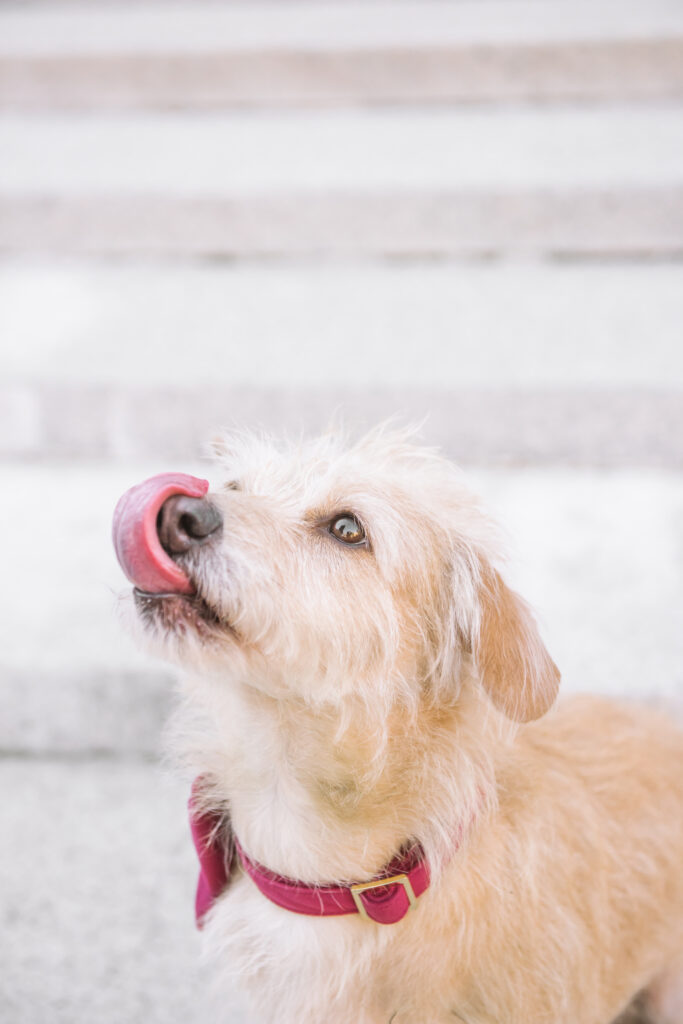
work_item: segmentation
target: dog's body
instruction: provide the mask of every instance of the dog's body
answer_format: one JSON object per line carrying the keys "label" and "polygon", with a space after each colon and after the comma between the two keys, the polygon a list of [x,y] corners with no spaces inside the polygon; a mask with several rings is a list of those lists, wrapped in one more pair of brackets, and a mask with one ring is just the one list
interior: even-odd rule
{"label": "dog's body", "polygon": [[252,996],[257,1024],[447,1024],[608,1024],[644,989],[656,1024],[683,1024],[683,734],[665,719],[640,708],[578,697],[552,708],[559,679],[526,606],[499,577],[493,530],[446,462],[380,431],[348,452],[329,440],[282,454],[266,443],[244,442],[223,452],[229,486],[209,497],[223,518],[223,531],[183,548],[165,544],[197,588],[197,596],[137,595],[146,630],[191,671],[174,735],[193,771],[202,777],[205,806],[229,813],[235,834],[250,857],[285,877],[321,885],[375,878],[409,840],[421,843],[431,869],[431,885],[402,920],[386,926],[352,915],[315,919],[272,904],[243,872],[234,879],[209,914],[205,936],[227,987],[237,978]]}
{"label": "dog's body", "polygon": [[[495,805],[460,811],[467,824],[464,841],[413,911],[395,926],[372,925],[356,917],[319,920],[291,915],[267,901],[245,875],[238,879],[213,911],[207,938],[222,971],[238,975],[256,994],[256,1021],[324,1021],[328,1024],[434,1024],[461,1019],[474,1024],[605,1024],[670,964],[673,973],[683,945],[682,799],[683,757],[680,735],[660,719],[604,701],[577,699],[524,728],[491,767],[496,780]],[[352,809],[342,779],[345,765],[364,753],[355,744],[334,746],[333,735],[323,736],[317,723],[298,722],[304,737],[298,758],[276,736],[284,722],[261,707],[249,710],[249,728],[237,711],[230,754],[245,763],[252,748],[269,751],[268,764],[251,775],[242,768],[239,832],[253,836],[251,847],[262,862],[291,877],[323,881],[339,877],[372,877],[400,844],[395,820],[410,820],[413,831],[441,789],[451,789],[447,732],[457,737],[457,716],[415,725],[397,719],[387,776]],[[440,746],[430,779],[415,761],[424,743]],[[367,821],[375,823],[373,849],[365,853]],[[318,815],[324,816],[331,834],[322,836]],[[666,1022],[683,1021],[681,1007]],[[235,806],[234,792],[223,793]],[[392,792],[398,777],[402,792]]]}

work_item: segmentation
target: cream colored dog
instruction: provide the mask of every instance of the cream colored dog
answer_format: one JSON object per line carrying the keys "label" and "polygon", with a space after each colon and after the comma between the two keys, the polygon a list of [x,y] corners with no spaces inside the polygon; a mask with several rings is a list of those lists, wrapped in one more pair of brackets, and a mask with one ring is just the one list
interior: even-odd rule
{"label": "cream colored dog", "polygon": [[[227,993],[238,980],[252,998],[255,1024],[610,1024],[640,992],[656,1024],[683,1024],[683,735],[665,719],[638,707],[585,697],[555,704],[560,679],[525,602],[503,583],[495,532],[451,464],[403,435],[380,429],[353,447],[332,436],[283,450],[260,438],[227,439],[219,448],[226,484],[208,496],[166,501],[157,520],[161,543],[196,593],[137,589],[136,605],[148,639],[188,670],[184,704],[174,738],[202,783],[202,800],[230,827],[249,859],[288,879],[323,886],[375,879],[407,843],[422,845],[432,883],[400,921],[386,926],[352,913],[329,917],[305,916],[272,903],[240,867],[208,915],[205,934]],[[192,501],[204,509],[193,527]]]}

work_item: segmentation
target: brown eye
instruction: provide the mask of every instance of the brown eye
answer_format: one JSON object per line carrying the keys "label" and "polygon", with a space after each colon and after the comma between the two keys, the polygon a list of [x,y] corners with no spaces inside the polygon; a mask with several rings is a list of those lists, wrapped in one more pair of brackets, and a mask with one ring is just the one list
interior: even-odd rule
{"label": "brown eye", "polygon": [[329,529],[330,533],[338,539],[343,542],[350,545],[359,544],[365,541],[365,532],[361,524],[357,518],[350,514],[345,514],[337,518],[330,523]]}

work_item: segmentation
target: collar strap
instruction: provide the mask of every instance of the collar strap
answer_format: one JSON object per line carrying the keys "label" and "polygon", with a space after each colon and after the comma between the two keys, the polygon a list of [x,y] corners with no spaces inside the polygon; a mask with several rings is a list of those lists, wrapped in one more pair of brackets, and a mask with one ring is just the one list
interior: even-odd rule
{"label": "collar strap", "polygon": [[228,886],[236,859],[265,896],[280,907],[296,913],[313,916],[333,916],[358,913],[363,917],[381,924],[393,924],[402,919],[430,884],[430,872],[422,847],[417,844],[398,854],[379,875],[369,881],[340,885],[323,886],[307,884],[275,874],[246,855],[236,838],[225,815],[213,812],[199,812],[196,799],[198,782],[195,782],[189,804],[190,826],[200,865],[195,907],[198,928],[202,926],[204,917],[215,901]]}

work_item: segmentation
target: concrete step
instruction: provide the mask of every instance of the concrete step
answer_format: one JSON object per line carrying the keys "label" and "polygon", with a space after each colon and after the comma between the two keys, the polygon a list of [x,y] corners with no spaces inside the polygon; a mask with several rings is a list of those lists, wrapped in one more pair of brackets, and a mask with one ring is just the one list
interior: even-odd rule
{"label": "concrete step", "polygon": [[[102,761],[59,762],[4,759],[0,761],[0,923],[3,967],[0,977],[0,1019],[13,1024],[118,1024],[144,1021],[148,1024],[197,1024],[213,1018],[206,999],[207,979],[199,965],[199,939],[194,927],[193,898],[196,870],[186,817],[186,787],[163,778],[155,766]],[[246,1024],[247,1019],[236,1001],[225,1000],[221,1020],[228,1024]]]}
{"label": "concrete step", "polygon": [[544,0],[475,0],[456,3],[435,2],[371,3],[354,0],[345,3],[195,4],[99,4],[95,7],[49,3],[0,10],[0,104],[6,109],[67,108],[212,108],[259,105],[526,100],[648,98],[680,95],[683,91],[683,12],[674,0],[549,3]]}
{"label": "concrete step", "polygon": [[683,363],[680,345],[683,299],[679,264],[433,264],[166,265],[5,262],[0,271],[0,453],[9,457],[194,459],[217,427],[233,424],[263,425],[276,431],[326,428],[334,413],[371,423],[393,414],[416,420],[428,415],[430,435],[465,463],[683,467]]}
{"label": "concrete step", "polygon": [[[98,464],[3,464],[2,536],[7,536],[21,522],[21,543],[5,546],[3,561],[4,586],[0,592],[0,619],[6,626],[0,652],[0,751],[29,755],[89,756],[95,753],[126,758],[157,755],[174,688],[174,671],[137,655],[116,616],[117,594],[129,590],[110,549],[110,521],[115,500],[124,489],[151,473],[173,468],[211,476],[201,464],[160,462],[105,468]],[[584,690],[651,699],[683,699],[683,636],[679,624],[683,601],[683,475],[665,471],[495,470],[471,467],[470,480],[511,537],[515,554],[509,577],[538,611],[549,647],[562,670],[565,692]]]}
{"label": "concrete step", "polygon": [[252,114],[150,115],[0,117],[0,251],[272,257],[278,255],[468,256],[507,253],[593,254],[680,254],[683,250],[683,118],[679,104],[618,107],[602,110],[566,107],[549,109],[289,112]]}

